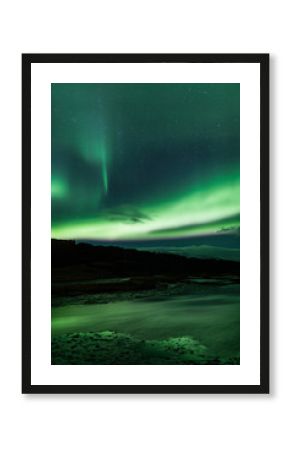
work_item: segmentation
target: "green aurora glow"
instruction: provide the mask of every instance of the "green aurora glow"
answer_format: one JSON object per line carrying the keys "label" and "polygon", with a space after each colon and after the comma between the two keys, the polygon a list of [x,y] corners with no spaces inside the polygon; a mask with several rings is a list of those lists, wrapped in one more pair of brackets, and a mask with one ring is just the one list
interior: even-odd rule
{"label": "green aurora glow", "polygon": [[240,112],[240,93],[238,84],[52,84],[52,237],[60,239],[72,239],[106,241],[147,241],[205,236],[238,232],[240,223],[240,172],[239,168],[240,142],[239,116]]}

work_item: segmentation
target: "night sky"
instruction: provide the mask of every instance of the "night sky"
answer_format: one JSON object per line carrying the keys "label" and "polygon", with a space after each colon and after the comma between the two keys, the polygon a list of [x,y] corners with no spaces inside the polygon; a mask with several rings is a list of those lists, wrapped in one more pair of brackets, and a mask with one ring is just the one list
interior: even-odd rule
{"label": "night sky", "polygon": [[191,256],[239,259],[240,191],[240,84],[52,84],[52,237],[60,239],[72,239],[164,251],[164,250]]}

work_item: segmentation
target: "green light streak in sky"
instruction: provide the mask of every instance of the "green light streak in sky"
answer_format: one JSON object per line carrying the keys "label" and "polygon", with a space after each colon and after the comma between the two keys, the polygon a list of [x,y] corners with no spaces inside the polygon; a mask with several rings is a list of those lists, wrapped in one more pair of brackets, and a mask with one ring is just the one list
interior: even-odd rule
{"label": "green light streak in sky", "polygon": [[62,178],[60,178],[52,177],[51,186],[51,194],[53,199],[64,199],[68,194],[68,187],[64,179]]}
{"label": "green light streak in sky", "polygon": [[106,153],[104,149],[102,149],[102,173],[104,189],[105,193],[108,193],[108,177],[107,168]]}
{"label": "green light streak in sky", "polygon": [[81,220],[62,223],[53,226],[52,232],[53,238],[66,239],[130,240],[144,240],[174,237],[185,237],[196,236],[219,232],[226,228],[239,227],[239,178],[231,174],[203,185],[198,189],[186,193],[181,197],[165,199],[158,204],[154,203],[145,205],[141,209],[151,219],[135,223],[126,223],[122,220],[112,220],[103,213],[100,218],[87,217]]}

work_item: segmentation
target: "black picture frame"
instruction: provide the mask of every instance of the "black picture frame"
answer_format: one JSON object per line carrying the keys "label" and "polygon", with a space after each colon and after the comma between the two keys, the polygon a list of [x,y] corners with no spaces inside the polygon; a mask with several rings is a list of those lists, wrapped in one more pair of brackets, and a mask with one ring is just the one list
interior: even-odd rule
{"label": "black picture frame", "polygon": [[[269,54],[22,54],[22,61],[22,393],[73,394],[197,394],[248,394],[269,393]],[[109,385],[31,385],[31,378],[31,67],[33,63],[164,63],[204,63],[208,64],[223,63],[260,63],[260,233],[260,359],[260,384],[256,385]]]}

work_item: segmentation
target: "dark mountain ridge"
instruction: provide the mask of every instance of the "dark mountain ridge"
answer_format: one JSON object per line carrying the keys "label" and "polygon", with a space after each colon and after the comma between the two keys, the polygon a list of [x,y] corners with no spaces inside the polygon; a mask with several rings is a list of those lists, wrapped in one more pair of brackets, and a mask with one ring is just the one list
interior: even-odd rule
{"label": "dark mountain ridge", "polygon": [[77,243],[72,240],[59,240],[51,239],[51,254],[52,270],[71,266],[73,272],[75,272],[76,266],[80,266],[80,271],[95,271],[100,276],[108,277],[121,276],[148,276],[157,274],[187,276],[203,276],[208,277],[214,275],[229,275],[239,276],[240,268],[239,262],[213,259],[201,259],[166,253],[158,253],[147,251],[143,251],[111,246],[95,246],[84,243]]}

